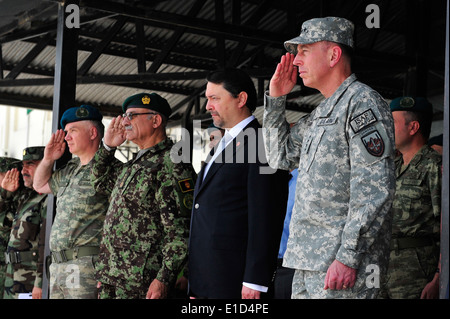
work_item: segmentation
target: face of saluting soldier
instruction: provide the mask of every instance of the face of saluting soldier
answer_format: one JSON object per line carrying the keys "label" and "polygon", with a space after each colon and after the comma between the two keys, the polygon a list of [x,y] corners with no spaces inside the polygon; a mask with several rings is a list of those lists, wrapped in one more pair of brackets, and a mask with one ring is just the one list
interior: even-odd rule
{"label": "face of saluting soldier", "polygon": [[139,108],[128,108],[126,112],[127,116],[123,117],[123,121],[122,124],[125,129],[126,139],[135,143],[143,149],[147,143],[148,139],[153,135],[155,130],[158,126],[158,113],[147,109]]}

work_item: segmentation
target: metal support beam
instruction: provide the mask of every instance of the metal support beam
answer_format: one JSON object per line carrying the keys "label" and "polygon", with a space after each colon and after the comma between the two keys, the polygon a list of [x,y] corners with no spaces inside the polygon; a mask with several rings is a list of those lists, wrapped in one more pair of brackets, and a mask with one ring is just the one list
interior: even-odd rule
{"label": "metal support beam", "polygon": [[450,111],[449,106],[449,37],[450,36],[449,29],[450,22],[449,19],[449,11],[450,7],[449,0],[447,0],[446,23],[445,64],[444,105],[444,124],[443,135],[444,139],[443,146],[443,174],[442,183],[441,226],[441,239],[440,243],[441,251],[441,261],[440,284],[440,299],[449,298],[449,289],[449,197],[450,193],[449,188],[449,126]]}
{"label": "metal support beam", "polygon": [[[65,26],[66,17],[65,6],[72,4],[79,4],[79,0],[68,0],[63,3],[58,3],[57,41],[56,46],[56,54],[54,82],[53,114],[52,123],[52,132],[55,132],[59,127],[60,120],[64,111],[70,107],[74,106],[75,100],[76,87],[77,57],[78,29],[74,28],[70,29]],[[51,229],[56,209],[56,201],[53,195],[49,193],[48,202],[46,232],[45,254],[46,260],[50,257],[49,241]],[[49,295],[49,278],[44,270],[43,281],[43,299],[48,299]],[[66,152],[55,164],[55,169],[65,165],[71,156],[66,147]],[[44,266],[47,267],[47,261]]]}

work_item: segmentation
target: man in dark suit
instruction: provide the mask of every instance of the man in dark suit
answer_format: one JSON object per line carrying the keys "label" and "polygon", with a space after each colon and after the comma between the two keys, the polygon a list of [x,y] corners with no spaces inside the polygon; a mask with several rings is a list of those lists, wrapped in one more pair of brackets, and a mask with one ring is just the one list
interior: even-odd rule
{"label": "man in dark suit", "polygon": [[288,172],[272,170],[267,164],[260,126],[252,113],[256,108],[256,92],[253,82],[245,72],[234,69],[212,72],[207,79],[206,97],[208,101],[206,108],[211,114],[215,126],[226,129],[226,133],[216,148],[212,151],[200,173],[195,187],[191,226],[189,252],[189,296],[200,298],[241,298],[256,299],[265,296],[272,281],[277,260],[277,255],[286,207],[288,191]]}

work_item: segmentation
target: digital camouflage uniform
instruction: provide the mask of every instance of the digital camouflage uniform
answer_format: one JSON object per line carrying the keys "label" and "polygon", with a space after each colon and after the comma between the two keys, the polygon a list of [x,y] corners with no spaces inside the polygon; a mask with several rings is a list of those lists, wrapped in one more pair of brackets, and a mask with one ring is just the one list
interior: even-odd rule
{"label": "digital camouflage uniform", "polygon": [[[42,288],[42,281],[45,241],[45,228],[47,205],[47,195],[38,193],[32,189],[28,188],[24,188],[12,193],[8,192],[6,201],[11,201],[16,210],[8,244],[6,256],[7,268],[7,273],[5,284],[4,299],[16,299],[20,293],[31,293],[34,287]],[[14,195],[18,192],[18,196]]]}
{"label": "digital camouflage uniform", "polygon": [[401,155],[396,160],[396,167],[397,185],[395,198],[392,206],[393,216],[391,251],[387,279],[387,286],[382,291],[382,296],[395,299],[420,298],[421,293],[426,284],[432,280],[437,268],[439,259],[440,222],[441,206],[441,172],[442,156],[427,145],[424,145],[415,155],[408,165],[404,166]]}
{"label": "digital camouflage uniform", "polygon": [[[10,234],[15,211],[12,205],[14,201],[10,201],[6,202],[0,199],[0,300],[3,296],[4,284],[7,266],[5,262],[5,255]],[[5,173],[9,170],[15,168],[20,169],[21,165],[21,161],[17,159],[8,157],[0,157],[0,173]],[[6,198],[6,191],[2,189],[0,183],[0,194],[2,198]],[[14,195],[18,197],[18,194]]]}
{"label": "digital camouflage uniform", "polygon": [[[102,235],[102,229],[109,201],[108,195],[95,191],[91,183],[91,177],[92,161],[85,165],[80,165],[80,158],[76,157],[68,162],[66,166],[54,172],[49,182],[52,193],[57,197],[56,206],[56,215],[51,230],[49,243],[52,254],[52,263],[50,267],[50,298],[97,298],[97,292],[94,266]],[[62,251],[69,253],[74,259],[64,262]],[[119,161],[114,158],[110,158],[110,166]],[[81,249],[76,251],[73,249]]]}
{"label": "digital camouflage uniform", "polygon": [[[322,101],[316,109],[301,119],[291,129],[285,118],[285,106],[286,96],[275,98],[265,95],[264,127],[268,129],[265,136],[269,162],[273,167],[290,170],[298,167],[297,191],[290,226],[290,233],[283,266],[297,269],[293,282],[293,297],[330,298],[363,298],[376,297],[378,290],[376,284],[367,285],[367,266],[374,265],[383,276],[387,268],[392,220],[390,210],[395,190],[394,153],[394,128],[392,115],[387,104],[379,94],[357,80],[355,75],[350,75],[331,96]],[[353,289],[339,290],[323,290],[324,280],[328,268],[335,259],[350,267],[358,269],[357,280]],[[306,288],[298,281],[310,283]],[[309,280],[312,271],[318,274]]]}
{"label": "digital camouflage uniform", "polygon": [[102,285],[101,298],[144,298],[152,281],[156,278],[171,288],[186,262],[188,237],[193,192],[196,176],[191,164],[173,163],[170,157],[170,151],[174,143],[168,138],[152,147],[141,151],[138,156],[116,171],[109,164],[114,152],[109,152],[102,146],[94,158],[93,176],[101,177],[95,180],[95,184],[99,190],[104,190],[111,194],[111,201],[105,222],[98,266],[98,278]]}

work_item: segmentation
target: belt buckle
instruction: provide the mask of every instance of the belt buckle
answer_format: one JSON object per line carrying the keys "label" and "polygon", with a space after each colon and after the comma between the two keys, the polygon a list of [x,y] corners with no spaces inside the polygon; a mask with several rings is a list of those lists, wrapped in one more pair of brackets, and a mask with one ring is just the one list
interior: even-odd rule
{"label": "belt buckle", "polygon": [[68,261],[65,251],[66,250],[62,250],[58,253],[60,253],[61,260],[63,260],[60,262],[64,263]]}
{"label": "belt buckle", "polygon": [[15,257],[16,261],[15,259],[15,263],[21,263],[21,261],[20,252],[18,251],[13,251],[13,253]]}
{"label": "belt buckle", "polygon": [[58,251],[52,252],[52,254],[53,258],[56,263],[60,263],[67,262],[67,257],[64,250],[60,250],[62,251]]}

